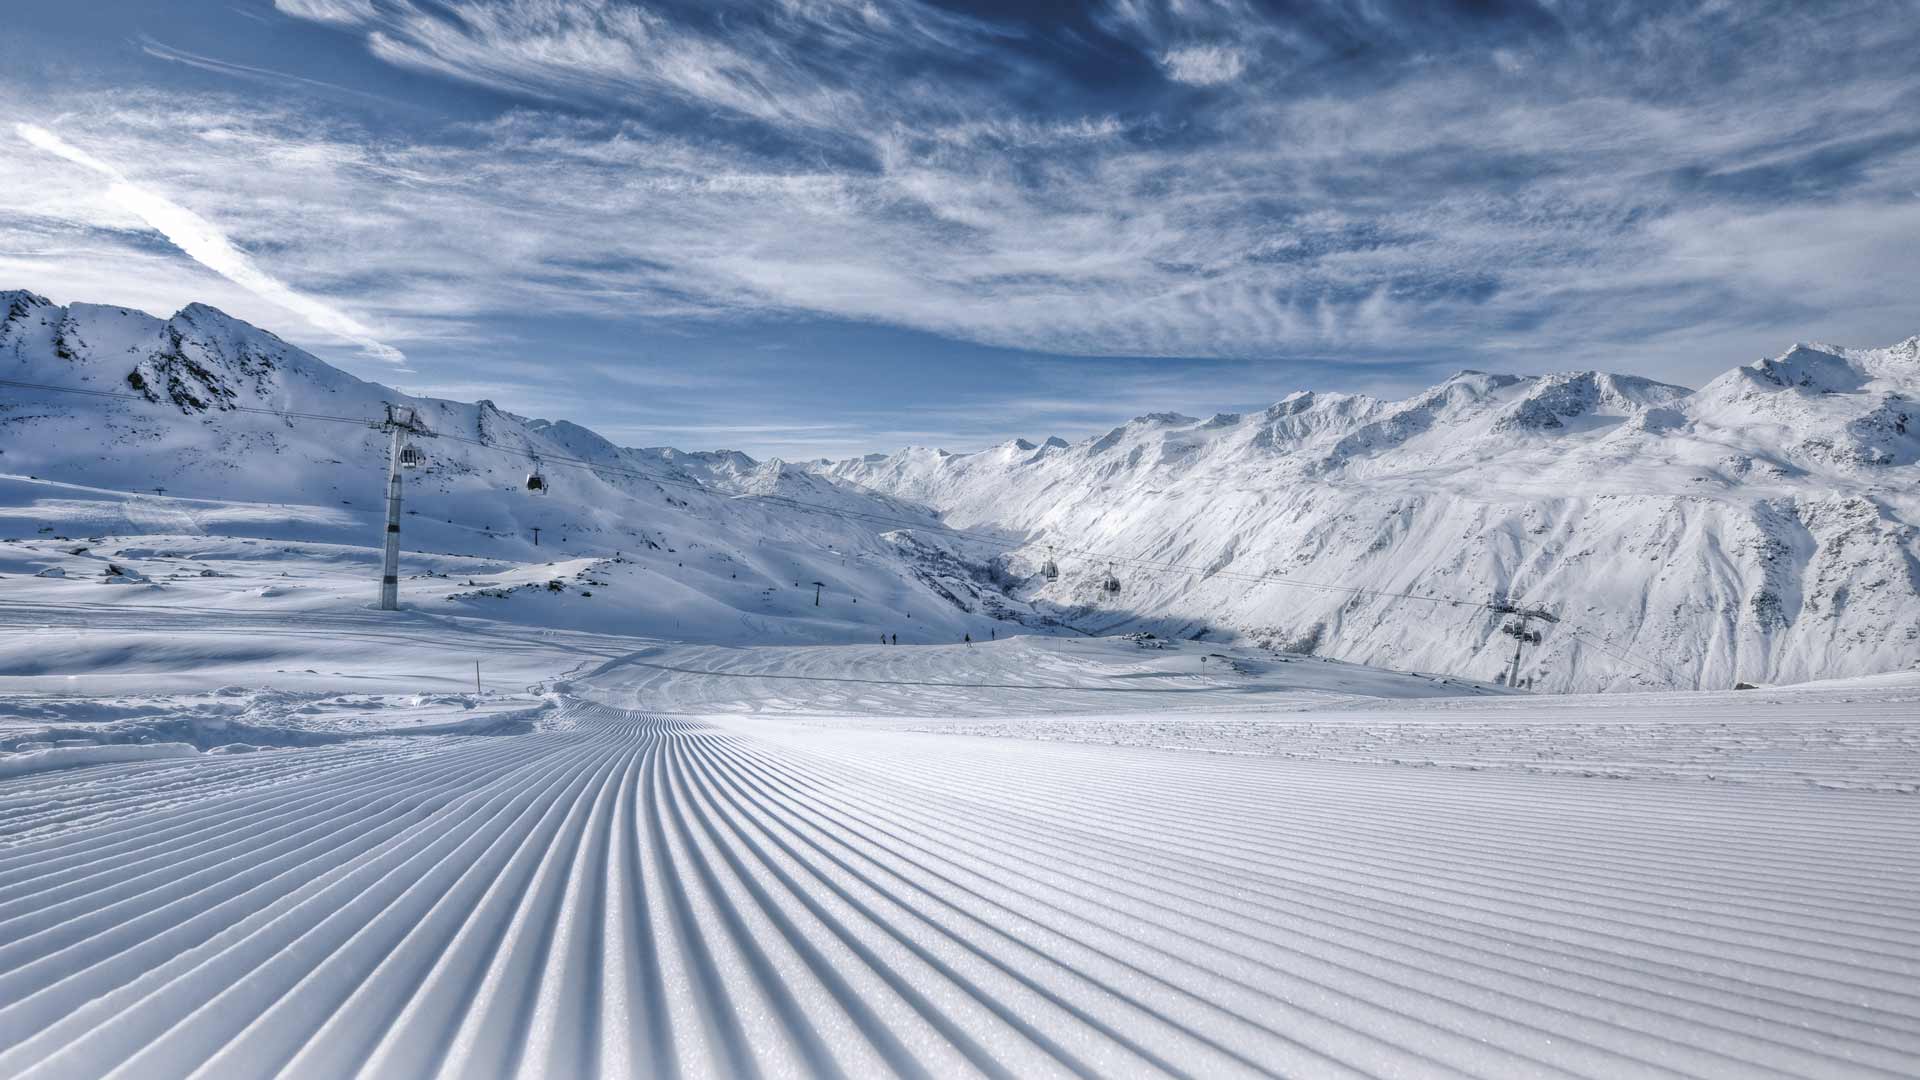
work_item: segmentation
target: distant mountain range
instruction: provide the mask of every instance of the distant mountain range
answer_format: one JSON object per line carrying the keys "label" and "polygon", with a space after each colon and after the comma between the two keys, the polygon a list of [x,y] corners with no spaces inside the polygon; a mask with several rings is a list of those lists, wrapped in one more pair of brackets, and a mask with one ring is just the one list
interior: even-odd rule
{"label": "distant mountain range", "polygon": [[[932,506],[957,527],[990,525],[1029,537],[1029,566],[1052,544],[1197,568],[1192,574],[1134,573],[1116,564],[1126,610],[1151,613],[1177,630],[1207,628],[1367,663],[1491,675],[1513,642],[1490,612],[1378,593],[1547,607],[1563,619],[1526,658],[1521,673],[1548,689],[1618,688],[1654,680],[1720,686],[1858,674],[1907,666],[1920,658],[1920,337],[1881,350],[1805,345],[1726,373],[1697,392],[1640,378],[1589,372],[1530,377],[1465,371],[1405,401],[1300,392],[1255,415],[1146,415],[1083,443],[1013,441],[973,455],[922,449],[816,465],[822,476]],[[1061,577],[1021,594],[1062,604],[1098,604],[1106,565],[1061,561]],[[1285,585],[1278,578],[1332,586],[1331,591]]]}
{"label": "distant mountain range", "polygon": [[[385,401],[415,406],[435,438],[417,440],[428,464],[407,477],[403,548],[538,561],[617,555],[650,571],[647,589],[620,593],[626,611],[597,613],[593,626],[700,641],[872,642],[883,632],[907,642],[948,642],[1013,622],[1066,633],[1052,615],[1009,597],[993,576],[992,549],[898,526],[938,521],[926,508],[828,480],[803,468],[733,455],[621,448],[578,424],[523,418],[494,406],[413,396],[353,377],[270,334],[201,304],[162,320],[132,309],[81,304],[60,307],[29,292],[0,292],[0,379],[96,391],[105,397],[0,385],[0,472],[146,495],[87,525],[90,534],[183,530],[375,546],[381,537],[388,436],[353,420],[381,418]],[[549,481],[550,494],[529,494],[525,480],[537,470]],[[250,514],[198,500],[243,500],[259,506]],[[456,590],[459,583],[418,583],[402,587]],[[62,521],[95,512],[61,510]]]}
{"label": "distant mountain range", "polygon": [[[1401,402],[1344,394],[1295,393],[1259,414],[1147,415],[1082,442],[1016,440],[973,454],[921,448],[834,462],[761,462],[739,453],[620,448],[577,424],[526,419],[493,406],[414,398],[352,377],[263,331],[197,304],[164,321],[133,311],[0,292],[0,378],[136,393],[145,401],[92,398],[0,387],[0,470],[125,490],[367,507],[376,500],[384,437],[369,429],[245,413],[234,406],[356,417],[377,415],[382,400],[419,404],[431,427],[475,441],[434,440],[411,503],[426,520],[409,526],[438,546],[528,557],[531,525],[572,551],[702,550],[705,577],[679,581],[701,606],[752,617],[735,584],[746,575],[785,587],[862,567],[870,611],[835,632],[855,641],[911,612],[942,633],[993,619],[1248,640],[1370,664],[1494,677],[1515,645],[1489,600],[1556,614],[1520,667],[1536,687],[1557,690],[1804,680],[1906,668],[1920,651],[1920,336],[1881,350],[1808,345],[1730,371],[1698,390],[1594,371],[1536,377],[1465,372]],[[600,470],[555,468],[552,498],[526,496],[527,454],[585,459]],[[928,527],[939,523],[998,538],[981,544]],[[803,511],[787,500],[839,510],[844,516]]]}

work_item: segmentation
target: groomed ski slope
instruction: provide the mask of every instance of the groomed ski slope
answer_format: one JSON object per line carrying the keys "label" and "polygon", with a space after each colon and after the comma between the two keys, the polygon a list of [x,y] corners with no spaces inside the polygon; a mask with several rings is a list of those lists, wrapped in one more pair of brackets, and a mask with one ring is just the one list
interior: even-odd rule
{"label": "groomed ski slope", "polygon": [[[0,786],[0,1076],[695,1075],[1912,1076],[1920,1061],[1920,809],[1909,795],[1718,782],[1650,781],[1156,750],[741,718],[661,717],[600,704],[589,681],[533,734],[405,737],[196,760],[113,764],[30,775]],[[1644,741],[1625,711],[1615,733],[1624,744]]]}

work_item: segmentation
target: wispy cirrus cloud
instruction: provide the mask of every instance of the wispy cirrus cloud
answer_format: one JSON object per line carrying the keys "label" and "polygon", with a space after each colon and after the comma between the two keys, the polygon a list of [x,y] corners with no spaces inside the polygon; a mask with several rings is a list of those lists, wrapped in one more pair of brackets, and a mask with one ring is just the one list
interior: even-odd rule
{"label": "wispy cirrus cloud", "polygon": [[[1551,331],[1583,341],[1617,336],[1584,321],[1610,301],[1657,289],[1714,307],[1733,291],[1725,277],[1690,273],[1679,232],[1653,226],[1724,200],[1714,183],[1754,167],[1834,178],[1845,215],[1886,202],[1920,172],[1920,158],[1899,141],[1917,87],[1911,76],[1869,68],[1835,88],[1818,56],[1895,48],[1901,39],[1868,17],[1812,19],[1791,9],[1736,21],[1709,5],[1582,17],[1516,13],[1499,21],[1439,5],[1311,6],[1276,16],[1231,0],[1166,6],[1134,0],[1093,9],[1090,21],[1180,83],[1224,94],[1188,112],[1066,112],[1023,102],[1022,86],[1076,87],[1098,53],[1048,47],[1056,27],[933,14],[916,4],[818,2],[760,9],[465,0],[427,8],[397,2],[364,22],[370,49],[393,62],[557,100],[628,104],[628,118],[591,124],[539,109],[516,113],[490,128],[490,172],[533,215],[561,199],[593,218],[646,221],[647,238],[617,234],[616,244],[643,261],[603,276],[615,296],[649,291],[670,310],[787,311],[893,323],[998,346],[1080,354],[1246,356],[1299,348],[1422,349],[1472,336],[1504,348]],[[1804,73],[1721,64],[1789,39],[1809,54]],[[1873,167],[1844,180],[1820,147],[1839,137],[1878,147]],[[690,139],[682,108],[731,114],[750,126]],[[996,72],[998,82],[922,76],[944,58]],[[1644,83],[1648,63],[1666,65],[1665,85]],[[579,229],[549,221],[550,235],[580,240]]]}
{"label": "wispy cirrus cloud", "polygon": [[[1280,381],[1293,362],[1336,386],[1407,387],[1447,364],[1517,367],[1606,366],[1690,382],[1789,337],[1904,338],[1920,270],[1898,256],[1920,201],[1920,83],[1906,64],[1920,32],[1884,2],[1829,7],[1630,4],[1591,9],[1415,3],[1255,5],[1233,0],[1114,0],[1069,10],[1011,7],[975,14],[892,0],[648,4],[530,0],[279,0],[280,23],[351,45],[359,80],[283,56],[228,58],[146,44],[171,69],[248,80],[244,93],[218,83],[73,92],[18,115],[59,115],[59,131],[179,206],[195,206],[259,266],[348,306],[418,357],[502,342],[503,323],[529,316],[644,329],[651,357],[746,322],[880,326],[1099,366],[1115,407],[1187,385],[1232,393],[1201,361],[1260,361],[1234,376]],[[85,183],[1,157],[0,252],[57,247],[95,267],[121,260],[128,291],[162,294],[166,270]],[[408,97],[406,122],[305,94],[315,80]],[[637,384],[685,391],[677,410],[721,399],[677,375],[649,371]],[[539,342],[583,366],[607,352]]]}
{"label": "wispy cirrus cloud", "polygon": [[274,0],[274,7],[283,14],[298,18],[347,26],[354,25],[372,20],[379,12],[372,0]]}
{"label": "wispy cirrus cloud", "polygon": [[1231,82],[1241,76],[1248,63],[1244,53],[1234,47],[1220,44],[1191,44],[1176,47],[1165,52],[1160,59],[1170,78],[1180,82],[1201,86],[1210,86]]}
{"label": "wispy cirrus cloud", "polygon": [[148,39],[141,42],[141,51],[146,55],[162,60],[197,68],[217,74],[267,82],[293,88],[308,87],[334,94],[373,100],[390,107],[402,104],[390,98],[324,80],[303,77],[260,66],[234,63],[176,48]]}

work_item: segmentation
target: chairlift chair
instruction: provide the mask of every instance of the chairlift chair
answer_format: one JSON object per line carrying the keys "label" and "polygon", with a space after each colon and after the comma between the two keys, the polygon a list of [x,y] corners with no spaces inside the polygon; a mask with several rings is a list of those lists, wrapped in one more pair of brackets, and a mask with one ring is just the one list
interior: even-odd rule
{"label": "chairlift chair", "polygon": [[415,469],[424,465],[427,459],[424,453],[410,442],[402,446],[399,456],[399,464],[406,469]]}
{"label": "chairlift chair", "polygon": [[1121,583],[1110,567],[1102,584],[1103,590],[1110,594],[1118,594],[1121,590]]}
{"label": "chairlift chair", "polygon": [[540,470],[540,462],[535,458],[533,468],[526,477],[525,490],[530,494],[538,494],[543,495],[549,492],[550,486],[546,478]]}
{"label": "chairlift chair", "polygon": [[1502,627],[1502,631],[1506,634],[1528,644],[1540,644],[1544,638],[1539,631],[1529,629],[1524,622],[1509,623]]}
{"label": "chairlift chair", "polygon": [[1048,556],[1043,565],[1042,572],[1045,578],[1050,581],[1058,580],[1059,574],[1059,569],[1053,557],[1053,549],[1050,545],[1048,552]]}

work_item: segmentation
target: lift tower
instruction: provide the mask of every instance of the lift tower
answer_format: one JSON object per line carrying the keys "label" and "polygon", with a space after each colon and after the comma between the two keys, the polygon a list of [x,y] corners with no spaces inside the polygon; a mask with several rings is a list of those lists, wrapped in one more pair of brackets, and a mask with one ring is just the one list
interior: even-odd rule
{"label": "lift tower", "polygon": [[413,443],[406,441],[406,436],[432,437],[433,433],[421,422],[416,407],[387,404],[385,419],[369,423],[374,429],[388,432],[391,436],[387,491],[387,509],[380,605],[381,610],[398,610],[398,568],[402,489],[401,470],[418,468],[426,462],[425,455]]}

